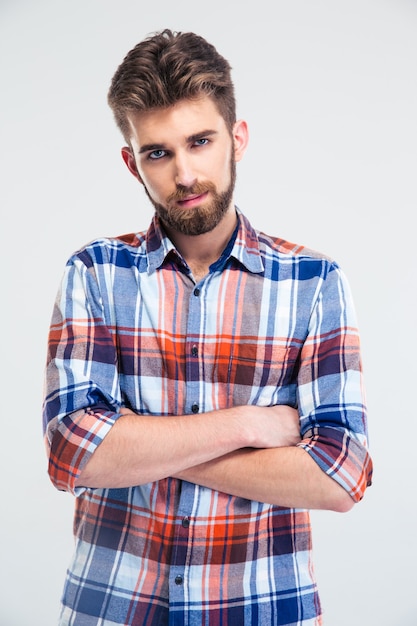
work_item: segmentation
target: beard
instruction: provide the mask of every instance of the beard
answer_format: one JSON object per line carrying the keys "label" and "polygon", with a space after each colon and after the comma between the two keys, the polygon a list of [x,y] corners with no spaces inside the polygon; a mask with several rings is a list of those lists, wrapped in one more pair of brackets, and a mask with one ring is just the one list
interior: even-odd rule
{"label": "beard", "polygon": [[[167,206],[155,202],[145,186],[145,191],[162,223],[172,229],[185,235],[196,236],[209,232],[218,225],[229,208],[233,195],[236,179],[236,163],[232,155],[230,170],[230,180],[228,188],[224,191],[219,193],[213,182],[197,183],[189,188],[178,184],[176,191],[167,198]],[[183,209],[176,203],[192,195],[200,195],[209,191],[213,198],[206,206],[198,206],[192,209]]]}

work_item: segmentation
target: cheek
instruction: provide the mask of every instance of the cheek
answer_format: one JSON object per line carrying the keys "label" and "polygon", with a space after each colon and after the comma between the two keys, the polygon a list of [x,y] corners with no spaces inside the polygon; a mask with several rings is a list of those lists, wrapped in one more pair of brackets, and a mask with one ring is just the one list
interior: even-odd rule
{"label": "cheek", "polygon": [[158,189],[160,186],[160,180],[158,183],[158,179],[154,176],[150,175],[149,174],[146,170],[141,169],[139,172],[143,184],[149,192],[156,193]]}
{"label": "cheek", "polygon": [[153,176],[151,177],[143,176],[142,180],[143,184],[147,191],[150,196],[156,201],[160,203],[164,203],[167,197],[173,192],[173,188],[169,186],[166,180],[166,177],[161,174],[157,177]]}
{"label": "cheek", "polygon": [[223,162],[221,170],[221,174],[224,185],[228,186],[230,181],[231,175],[231,161],[232,160],[228,159]]}
{"label": "cheek", "polygon": [[213,182],[217,182],[217,184],[223,185],[227,184],[230,178],[231,164],[231,160],[227,157],[222,154],[216,159],[211,163],[211,167],[208,167],[206,173],[207,178]]}

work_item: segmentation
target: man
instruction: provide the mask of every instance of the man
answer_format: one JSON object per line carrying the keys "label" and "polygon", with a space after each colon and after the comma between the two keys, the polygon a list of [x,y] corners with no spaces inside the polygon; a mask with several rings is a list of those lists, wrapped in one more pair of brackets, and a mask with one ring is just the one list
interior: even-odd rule
{"label": "man", "polygon": [[312,566],[309,509],[347,511],[361,499],[371,479],[372,464],[367,451],[367,430],[358,335],[348,283],[337,264],[321,254],[256,231],[233,203],[236,163],[243,157],[248,141],[247,124],[235,118],[235,102],[229,64],[206,40],[192,33],[173,33],[167,29],[144,40],[128,53],[113,77],[108,100],[126,142],[121,154],[129,170],[141,182],[156,212],[147,232],[93,241],[69,259],[54,311],[49,341],[44,418],[50,477],[57,488],[76,494],[74,557],[67,574],[59,625],[87,626],[134,625],[318,625],[322,613]]}

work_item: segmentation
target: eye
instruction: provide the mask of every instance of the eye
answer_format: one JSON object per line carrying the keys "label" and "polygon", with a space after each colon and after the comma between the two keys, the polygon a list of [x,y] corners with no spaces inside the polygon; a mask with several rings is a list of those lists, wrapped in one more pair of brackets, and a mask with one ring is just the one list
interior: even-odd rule
{"label": "eye", "polygon": [[200,138],[195,141],[195,145],[200,146],[205,145],[209,143],[209,140],[206,138]]}
{"label": "eye", "polygon": [[165,156],[166,156],[166,151],[161,149],[157,149],[149,153],[148,158],[151,160],[158,160]]}

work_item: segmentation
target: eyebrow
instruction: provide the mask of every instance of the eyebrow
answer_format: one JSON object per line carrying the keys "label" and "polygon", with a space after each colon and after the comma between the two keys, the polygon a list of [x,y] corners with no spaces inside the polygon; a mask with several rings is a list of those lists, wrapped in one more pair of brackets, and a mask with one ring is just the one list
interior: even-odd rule
{"label": "eyebrow", "polygon": [[[218,134],[219,131],[208,129],[201,132],[190,135],[186,138],[187,143],[194,143],[194,142],[204,138]],[[138,152],[140,154],[147,152],[151,152],[157,150],[166,150],[165,144],[161,143],[154,143],[152,144],[145,144],[141,146]]]}

